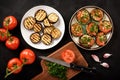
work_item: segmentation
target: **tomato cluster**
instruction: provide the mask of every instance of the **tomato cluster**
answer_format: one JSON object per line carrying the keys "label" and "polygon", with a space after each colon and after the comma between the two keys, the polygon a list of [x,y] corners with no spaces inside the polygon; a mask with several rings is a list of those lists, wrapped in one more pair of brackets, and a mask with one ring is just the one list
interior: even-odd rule
{"label": "tomato cluster", "polygon": [[23,65],[30,64],[32,64],[35,60],[35,53],[30,49],[24,49],[24,50],[20,52],[20,54],[19,58],[13,58],[9,60],[7,65],[5,78],[11,74],[14,73],[15,74],[19,73],[22,69]]}

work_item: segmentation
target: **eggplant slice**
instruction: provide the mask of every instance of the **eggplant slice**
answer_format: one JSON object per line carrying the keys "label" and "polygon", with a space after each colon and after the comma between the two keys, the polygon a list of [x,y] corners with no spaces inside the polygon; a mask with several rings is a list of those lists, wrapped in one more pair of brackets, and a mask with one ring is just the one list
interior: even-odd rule
{"label": "eggplant slice", "polygon": [[40,23],[36,23],[36,25],[35,23],[33,28],[34,32],[40,32],[42,29],[42,25]]}
{"label": "eggplant slice", "polygon": [[48,20],[52,23],[56,23],[57,22],[59,18],[57,14],[55,13],[50,13],[48,16]]}
{"label": "eggplant slice", "polygon": [[31,42],[36,44],[37,43],[40,41],[40,34],[36,32],[37,33],[32,33],[30,36],[30,38]]}
{"label": "eggplant slice", "polygon": [[43,21],[47,16],[47,14],[45,10],[41,9],[39,10],[35,13],[35,19],[40,22],[41,21]]}
{"label": "eggplant slice", "polygon": [[49,45],[52,41],[52,39],[50,35],[48,34],[43,34],[41,38],[41,40],[45,45]]}

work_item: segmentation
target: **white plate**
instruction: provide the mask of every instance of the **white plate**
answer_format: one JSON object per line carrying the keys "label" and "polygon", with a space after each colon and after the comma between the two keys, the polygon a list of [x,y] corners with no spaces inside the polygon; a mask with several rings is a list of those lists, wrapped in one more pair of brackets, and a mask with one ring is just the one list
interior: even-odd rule
{"label": "white plate", "polygon": [[[43,5],[39,5],[41,6],[36,6],[27,11],[23,17],[21,23],[21,28],[20,26],[21,33],[23,37],[23,38],[26,42],[28,44],[34,48],[38,49],[42,49],[43,50],[48,49],[53,47],[59,43],[63,37],[65,30],[65,25],[62,15],[55,9],[49,6]],[[41,42],[36,44],[32,43],[30,40],[30,36],[34,31],[29,30],[25,29],[24,25],[23,24],[24,19],[29,16],[33,16],[34,17],[35,12],[38,10],[41,9],[42,9],[46,11],[48,15],[49,14],[53,12],[55,13],[59,16],[59,20],[53,25],[56,27],[61,31],[61,35],[60,38],[53,40],[52,39],[52,43],[50,45],[46,45]]]}

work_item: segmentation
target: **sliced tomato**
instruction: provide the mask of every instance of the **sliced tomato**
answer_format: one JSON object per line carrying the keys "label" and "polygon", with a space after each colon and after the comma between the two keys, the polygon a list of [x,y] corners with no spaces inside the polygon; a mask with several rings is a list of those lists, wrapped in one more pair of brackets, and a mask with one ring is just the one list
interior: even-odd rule
{"label": "sliced tomato", "polygon": [[12,72],[15,74],[19,73],[22,69],[22,62],[17,58],[11,58],[13,59],[9,60],[7,67],[10,72],[14,70],[16,71]]}
{"label": "sliced tomato", "polygon": [[72,50],[68,49],[64,51],[61,53],[61,55],[63,60],[68,63],[72,63],[73,62],[75,58],[75,54]]}
{"label": "sliced tomato", "polygon": [[20,60],[25,64],[32,64],[35,60],[35,53],[30,49],[24,49],[20,54]]}

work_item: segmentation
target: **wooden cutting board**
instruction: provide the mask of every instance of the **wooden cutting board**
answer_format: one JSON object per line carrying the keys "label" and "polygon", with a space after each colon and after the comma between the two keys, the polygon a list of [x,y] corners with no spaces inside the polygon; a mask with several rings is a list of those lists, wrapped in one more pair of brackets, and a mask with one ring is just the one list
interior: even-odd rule
{"label": "wooden cutting board", "polygon": [[[72,42],[70,42],[68,43],[59,49],[48,56],[49,57],[51,57],[62,60],[61,58],[61,54],[64,50],[69,49],[73,50],[75,54],[76,57],[74,63],[78,65],[81,65],[87,67],[88,65],[88,64],[80,52],[77,48],[75,44]],[[41,60],[41,65],[43,70],[42,73],[39,74],[32,79],[33,80],[60,80],[57,78],[52,76],[48,73],[48,69],[46,65],[45,64],[45,60]],[[82,71],[74,70],[69,68],[67,71],[67,75],[66,73],[68,80],[75,76],[76,75]]]}

